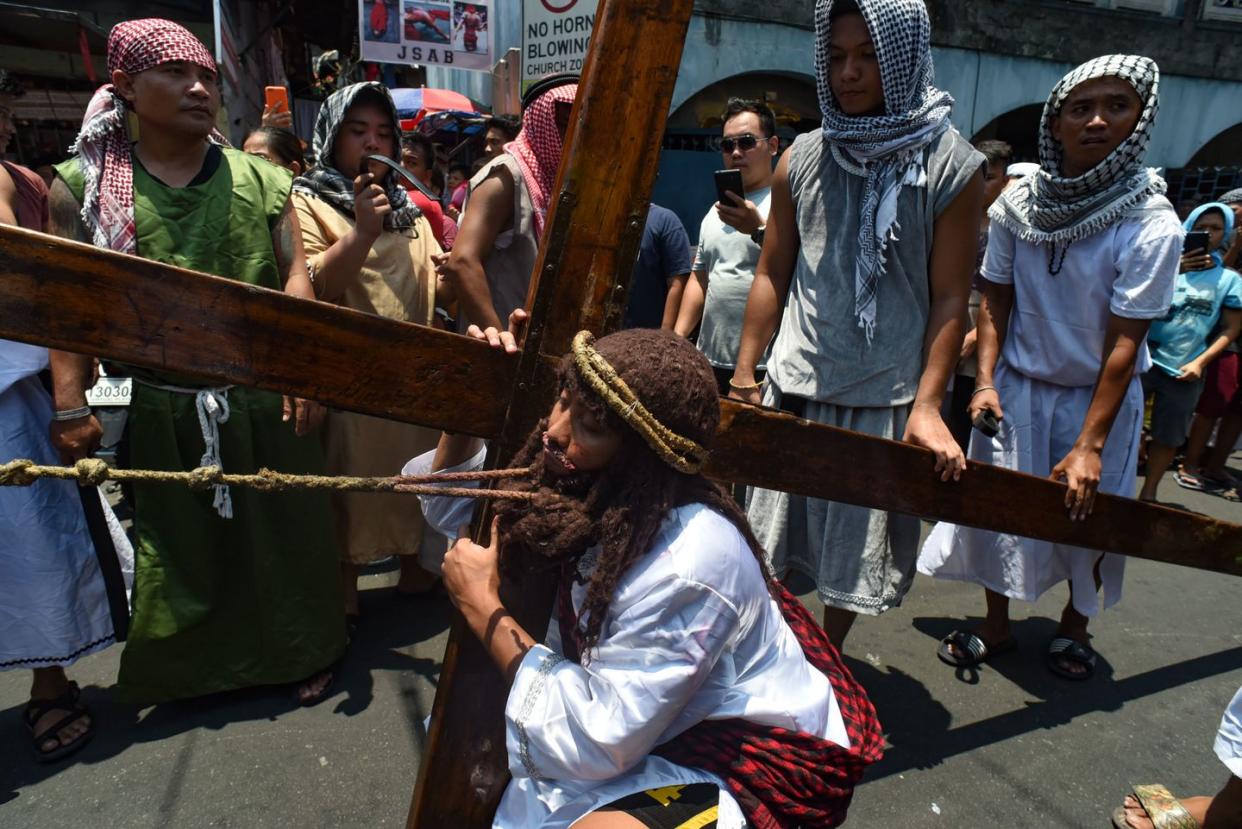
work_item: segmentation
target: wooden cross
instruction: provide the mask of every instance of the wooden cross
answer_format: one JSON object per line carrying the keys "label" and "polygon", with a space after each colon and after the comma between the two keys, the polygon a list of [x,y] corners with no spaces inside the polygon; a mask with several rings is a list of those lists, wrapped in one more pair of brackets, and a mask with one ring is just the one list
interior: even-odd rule
{"label": "wooden cross", "polygon": [[[618,327],[641,235],[692,0],[602,0],[573,115],[556,191],[531,286],[532,323],[524,351],[516,359],[464,338],[14,228],[0,227],[0,336],[225,383],[257,387],[314,399],[334,407],[493,439],[507,461],[552,404],[555,366],[580,328],[601,334]],[[936,481],[931,452],[723,399],[721,425],[707,473],[730,481],[1242,576],[1242,526],[1114,496],[1098,495],[1092,518],[1071,523],[1063,504],[1063,484],[973,462],[956,484]],[[507,691],[486,653],[455,616],[439,682],[425,754],[409,815],[409,827],[488,827],[508,777],[502,714]],[[548,626],[554,592],[552,579],[529,579],[520,586],[504,584],[504,601],[517,620],[536,636]]]}

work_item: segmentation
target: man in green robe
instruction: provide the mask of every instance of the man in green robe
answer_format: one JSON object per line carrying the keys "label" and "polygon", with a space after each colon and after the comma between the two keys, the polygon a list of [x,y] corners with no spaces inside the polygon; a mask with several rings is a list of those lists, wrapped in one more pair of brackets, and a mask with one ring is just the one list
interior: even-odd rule
{"label": "man in green robe", "polygon": [[[123,698],[148,703],[264,684],[297,683],[297,701],[310,705],[324,698],[347,639],[327,496],[315,493],[264,494],[221,486],[205,493],[168,485],[133,485],[136,564],[132,622],[118,681]],[[59,165],[50,195],[53,232],[64,237],[313,299],[298,224],[289,203],[291,175],[281,168],[228,147],[214,128],[220,97],[215,64],[205,47],[187,30],[167,20],[149,19],[122,22],[109,34],[108,63],[112,81],[92,98],[71,160]],[[321,406],[263,391],[234,387],[207,387],[193,378],[132,368],[135,381],[123,458],[133,468],[182,470],[215,463],[228,472],[251,473],[262,467],[293,473],[319,473],[322,461],[317,441],[300,437],[323,419]],[[89,358],[64,355],[54,400],[58,411],[83,407],[82,380],[90,369]],[[127,115],[136,115],[140,138],[131,144],[126,127]],[[192,326],[200,321],[181,318],[179,325]]]}

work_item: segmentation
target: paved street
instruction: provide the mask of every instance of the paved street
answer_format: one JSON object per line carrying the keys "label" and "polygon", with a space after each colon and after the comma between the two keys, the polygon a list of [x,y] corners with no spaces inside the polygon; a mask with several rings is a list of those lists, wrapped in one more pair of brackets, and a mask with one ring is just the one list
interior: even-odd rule
{"label": "paved street", "polygon": [[[1133,560],[1123,602],[1096,625],[1094,644],[1101,654],[1096,679],[1079,685],[1056,679],[1043,666],[1043,652],[1066,595],[1059,592],[1030,607],[1014,604],[1020,649],[981,669],[956,675],[933,655],[938,638],[982,613],[981,590],[920,578],[904,607],[877,620],[862,620],[847,644],[847,658],[877,706],[891,746],[856,794],[848,826],[866,829],[917,827],[1103,827],[1130,783],[1165,782],[1175,793],[1215,792],[1226,775],[1210,749],[1221,711],[1242,681],[1242,580]],[[64,764],[40,767],[29,758],[28,740],[19,718],[30,675],[19,672],[0,674],[0,737],[7,748],[0,763],[0,827],[366,827],[403,825],[419,760],[423,719],[429,709],[447,629],[447,602],[441,598],[409,600],[394,593],[395,572],[368,576],[362,624],[331,699],[313,709],[297,709],[286,690],[255,690],[139,710],[110,701],[120,648],[87,658],[72,670],[99,718],[100,730],[92,745]],[[1218,517],[1242,522],[1242,506],[1177,488],[1168,475],[1160,498]]]}

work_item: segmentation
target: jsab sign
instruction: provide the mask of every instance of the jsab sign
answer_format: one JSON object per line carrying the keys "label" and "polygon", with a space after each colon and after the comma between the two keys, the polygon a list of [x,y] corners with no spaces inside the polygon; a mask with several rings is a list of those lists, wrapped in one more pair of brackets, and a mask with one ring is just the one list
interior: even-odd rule
{"label": "jsab sign", "polygon": [[389,63],[434,65],[469,70],[490,71],[493,64],[492,14],[491,0],[359,0],[359,31],[362,60]]}
{"label": "jsab sign", "polygon": [[562,72],[581,72],[594,23],[598,0],[524,0],[522,77],[525,84],[550,74]]}

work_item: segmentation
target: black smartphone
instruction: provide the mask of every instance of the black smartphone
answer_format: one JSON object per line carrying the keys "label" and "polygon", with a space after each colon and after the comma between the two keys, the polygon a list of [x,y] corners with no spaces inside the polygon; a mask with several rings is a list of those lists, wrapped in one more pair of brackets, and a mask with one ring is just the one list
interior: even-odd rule
{"label": "black smartphone", "polygon": [[1199,251],[1207,254],[1210,237],[1208,231],[1189,231],[1184,238],[1183,247],[1183,254]]}
{"label": "black smartphone", "polygon": [[973,427],[989,437],[995,437],[999,432],[999,421],[991,410],[983,409],[972,423]]}
{"label": "black smartphone", "polygon": [[717,198],[718,202],[730,206],[741,206],[729,197],[725,194],[732,191],[739,199],[744,199],[744,188],[741,170],[736,169],[714,171],[714,175]]}

